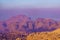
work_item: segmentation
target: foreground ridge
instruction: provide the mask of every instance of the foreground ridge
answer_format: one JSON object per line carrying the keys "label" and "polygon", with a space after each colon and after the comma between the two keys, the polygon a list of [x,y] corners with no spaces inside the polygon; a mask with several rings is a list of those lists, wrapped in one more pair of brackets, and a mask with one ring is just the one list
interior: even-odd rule
{"label": "foreground ridge", "polygon": [[27,40],[60,40],[60,29],[55,30],[50,32],[42,32],[32,33],[27,36]]}

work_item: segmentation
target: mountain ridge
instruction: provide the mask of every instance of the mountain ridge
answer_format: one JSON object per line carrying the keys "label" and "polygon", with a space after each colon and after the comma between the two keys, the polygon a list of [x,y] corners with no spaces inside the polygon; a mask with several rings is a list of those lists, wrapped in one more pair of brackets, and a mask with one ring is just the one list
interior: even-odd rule
{"label": "mountain ridge", "polygon": [[[46,18],[38,18],[35,20],[30,20],[32,19],[24,15],[19,15],[15,17],[12,17],[9,19],[5,21],[0,22],[0,26],[1,30],[5,31],[5,29],[7,29],[11,31],[9,32],[13,31],[14,32],[18,32],[22,31],[23,32],[28,32],[26,33],[31,32],[37,32],[48,31],[52,31],[58,28],[60,28],[60,24],[56,21],[52,19]],[[3,25],[1,24],[6,23]],[[18,25],[18,26],[17,27],[17,25]],[[6,27],[5,28],[5,26],[6,26]],[[16,28],[17,28],[17,29],[16,30]]]}

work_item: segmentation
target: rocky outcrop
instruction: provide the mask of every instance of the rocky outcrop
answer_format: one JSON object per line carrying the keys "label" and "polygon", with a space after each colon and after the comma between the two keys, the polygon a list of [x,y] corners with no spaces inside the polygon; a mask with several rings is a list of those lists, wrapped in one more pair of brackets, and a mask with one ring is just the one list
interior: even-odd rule
{"label": "rocky outcrop", "polygon": [[27,36],[27,40],[60,40],[60,28],[53,31],[49,32],[40,32],[32,33]]}

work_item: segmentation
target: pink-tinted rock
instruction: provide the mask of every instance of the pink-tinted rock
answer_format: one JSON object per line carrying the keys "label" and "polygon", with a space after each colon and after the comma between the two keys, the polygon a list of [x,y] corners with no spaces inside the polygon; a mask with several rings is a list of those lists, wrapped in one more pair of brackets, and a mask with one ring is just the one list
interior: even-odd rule
{"label": "pink-tinted rock", "polygon": [[[60,23],[59,23],[56,21],[51,19],[45,18],[37,18],[35,21],[30,19],[30,18],[24,15],[20,15],[12,17],[11,18],[5,21],[1,22],[0,23],[0,30],[6,31],[4,30],[11,32],[32,32],[30,31],[35,32],[37,31],[35,30],[40,31],[38,30],[42,31],[43,29],[43,31],[47,30],[45,31],[49,30],[53,30],[57,28],[60,28],[59,24],[60,25]],[[2,26],[2,24],[3,24],[3,25]]]}

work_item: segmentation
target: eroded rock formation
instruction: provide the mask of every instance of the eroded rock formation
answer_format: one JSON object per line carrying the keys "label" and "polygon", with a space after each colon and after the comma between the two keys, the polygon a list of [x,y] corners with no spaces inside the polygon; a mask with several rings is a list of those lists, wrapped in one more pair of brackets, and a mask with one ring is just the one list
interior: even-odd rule
{"label": "eroded rock formation", "polygon": [[[18,40],[23,39],[21,40],[26,40],[26,38],[29,34],[34,33],[41,32],[45,33],[43,32],[50,32],[55,30],[59,28],[60,28],[60,22],[58,22],[52,19],[42,18],[38,18],[35,20],[31,20],[31,18],[24,15],[19,15],[15,17],[12,17],[9,19],[5,21],[1,21],[0,24],[0,39],[2,40],[2,38],[5,40],[6,39],[7,40]],[[40,37],[39,35],[38,39]],[[47,34],[42,34],[45,35]],[[23,34],[23,38],[22,36]],[[59,31],[59,33],[60,33],[60,32]],[[3,34],[4,34],[4,35],[3,36]],[[37,34],[37,36],[38,36],[38,35]],[[35,37],[35,36],[34,35],[34,37]],[[7,38],[5,38],[5,37],[6,37]],[[36,38],[37,38],[37,37],[36,36]],[[30,40],[30,39],[29,38],[29,40]]]}

